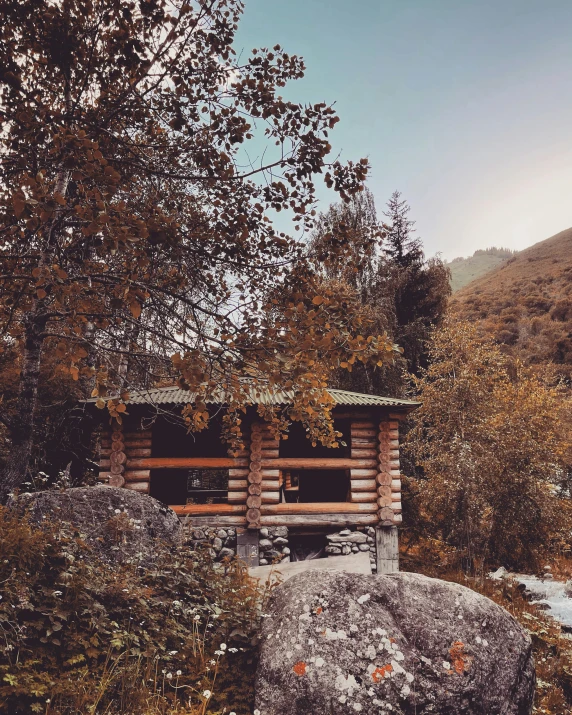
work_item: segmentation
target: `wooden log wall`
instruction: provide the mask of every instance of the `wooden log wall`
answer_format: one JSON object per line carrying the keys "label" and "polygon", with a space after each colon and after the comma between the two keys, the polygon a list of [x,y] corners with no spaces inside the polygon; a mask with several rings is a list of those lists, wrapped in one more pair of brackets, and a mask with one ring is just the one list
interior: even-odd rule
{"label": "wooden log wall", "polygon": [[250,440],[245,438],[244,441],[244,448],[234,453],[233,460],[233,464],[229,469],[228,496],[228,500],[229,504],[238,504],[245,505],[248,494],[248,486],[249,464],[248,460],[250,453]]}
{"label": "wooden log wall", "polygon": [[351,503],[361,503],[376,506],[377,494],[376,476],[378,471],[377,466],[378,449],[377,438],[377,430],[374,422],[366,419],[351,419],[351,454],[350,477]]}
{"label": "wooden log wall", "polygon": [[99,480],[112,486],[122,486],[126,488],[148,494],[150,483],[150,468],[133,468],[133,459],[149,458],[151,454],[151,432],[143,430],[123,433],[121,425],[115,425],[110,432],[101,439]]}
{"label": "wooden log wall", "polygon": [[[228,504],[174,505],[176,513],[193,517],[193,523],[211,518],[222,524],[245,525],[252,529],[273,525],[338,527],[345,525],[372,525],[393,526],[401,523],[401,486],[399,456],[399,414],[391,414],[377,423],[364,416],[354,415],[351,420],[351,450],[349,458],[279,458],[279,441],[274,439],[268,425],[262,422],[253,423],[250,436],[242,450],[226,458],[151,458],[151,431],[123,432],[121,426],[115,426],[102,440],[99,478],[106,483],[148,493],[150,484],[150,469],[157,467],[181,468],[192,467],[229,467]],[[322,504],[280,503],[280,470],[299,469],[350,469],[350,503],[328,503],[326,494]]]}
{"label": "wooden log wall", "polygon": [[378,436],[379,444],[379,470],[377,475],[379,516],[380,524],[387,526],[398,525],[402,522],[401,511],[401,479],[399,457],[399,415],[390,415],[388,419],[380,421]]}

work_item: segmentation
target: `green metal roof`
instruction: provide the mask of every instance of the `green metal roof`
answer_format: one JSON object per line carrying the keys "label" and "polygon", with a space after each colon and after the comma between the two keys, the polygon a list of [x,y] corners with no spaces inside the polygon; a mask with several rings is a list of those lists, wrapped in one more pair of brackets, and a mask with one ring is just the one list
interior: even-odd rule
{"label": "green metal roof", "polygon": [[[335,405],[378,407],[388,407],[414,409],[422,404],[417,401],[365,394],[329,388],[328,392],[334,400]],[[151,405],[168,404],[186,404],[193,400],[193,393],[176,386],[132,391],[126,404],[147,404]],[[258,388],[252,390],[248,400],[249,404],[276,405],[286,405],[293,402],[294,396],[293,391],[272,391],[267,388]],[[222,391],[221,395],[206,401],[212,404],[224,404],[225,400]],[[86,401],[94,402],[95,398]]]}

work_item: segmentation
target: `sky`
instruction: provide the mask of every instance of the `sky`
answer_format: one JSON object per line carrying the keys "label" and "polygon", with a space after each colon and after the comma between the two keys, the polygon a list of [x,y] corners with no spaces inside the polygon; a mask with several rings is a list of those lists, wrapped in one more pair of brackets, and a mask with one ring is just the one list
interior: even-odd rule
{"label": "sky", "polygon": [[[475,250],[495,245],[519,250],[572,226],[572,0],[245,0],[245,11],[235,43],[237,51],[280,44],[288,53],[303,56],[307,66],[306,76],[288,86],[283,95],[298,102],[333,102],[341,119],[329,139],[344,160],[368,157],[372,167],[368,185],[374,194],[379,214],[393,190],[399,190],[408,202],[427,255],[439,253],[446,259],[473,254]],[[320,195],[322,211],[336,197],[323,190]]]}

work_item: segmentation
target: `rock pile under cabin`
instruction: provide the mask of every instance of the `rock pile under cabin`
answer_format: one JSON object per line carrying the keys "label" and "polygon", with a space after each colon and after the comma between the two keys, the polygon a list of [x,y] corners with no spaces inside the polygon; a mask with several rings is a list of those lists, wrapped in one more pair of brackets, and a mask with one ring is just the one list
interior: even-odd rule
{"label": "rock pile under cabin", "polygon": [[181,407],[189,401],[189,393],[174,386],[132,393],[122,425],[100,425],[99,482],[149,494],[171,507],[183,522],[190,542],[207,543],[216,559],[237,555],[251,566],[324,558],[368,552],[373,572],[390,573],[398,570],[398,527],[401,523],[401,486],[399,452],[399,425],[409,411],[420,405],[416,402],[330,389],[335,405],[332,411],[335,429],[343,434],[338,449],[312,445],[301,423],[291,423],[286,440],[277,440],[258,413],[258,405],[287,406],[293,397],[287,393],[257,394],[243,419],[244,449],[232,456],[222,437],[223,403],[211,403],[209,428],[193,435],[180,422]]}

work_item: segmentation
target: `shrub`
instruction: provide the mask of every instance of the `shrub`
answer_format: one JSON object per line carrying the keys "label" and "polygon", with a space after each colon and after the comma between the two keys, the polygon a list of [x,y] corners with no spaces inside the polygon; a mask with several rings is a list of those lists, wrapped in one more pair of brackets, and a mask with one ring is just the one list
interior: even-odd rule
{"label": "shrub", "polygon": [[256,627],[257,595],[239,561],[216,566],[206,554],[183,548],[163,553],[156,566],[123,565],[115,568],[99,560],[79,539],[66,536],[51,524],[41,529],[32,526],[28,519],[0,506],[0,697],[0,712],[14,714],[35,712],[56,715],[82,713],[137,714],[220,712],[221,703],[228,703],[228,692],[216,691],[215,683],[224,681],[241,704],[230,703],[239,715],[252,711],[253,633]]}
{"label": "shrub", "polygon": [[411,487],[429,534],[456,549],[462,563],[469,569],[478,561],[520,569],[534,566],[542,552],[569,539],[572,522],[572,503],[563,480],[570,468],[571,451],[570,428],[572,405],[559,386],[553,388],[542,376],[505,356],[493,342],[480,337],[474,325],[450,320],[436,332],[430,351],[432,362],[422,378],[413,380],[423,405],[412,414],[413,426],[404,445],[420,471]]}

